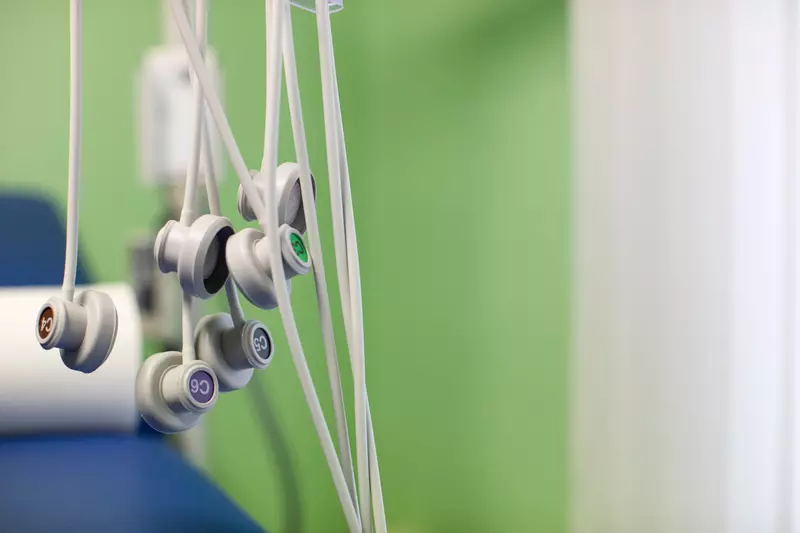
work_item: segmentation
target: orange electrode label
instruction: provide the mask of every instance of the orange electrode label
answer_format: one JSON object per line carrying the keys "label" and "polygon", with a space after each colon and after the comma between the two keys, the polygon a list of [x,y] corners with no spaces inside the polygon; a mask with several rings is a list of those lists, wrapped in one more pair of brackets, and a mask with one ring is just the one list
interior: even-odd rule
{"label": "orange electrode label", "polygon": [[54,313],[53,308],[49,306],[45,307],[40,315],[38,322],[38,331],[39,337],[43,339],[47,338],[52,330],[53,325]]}

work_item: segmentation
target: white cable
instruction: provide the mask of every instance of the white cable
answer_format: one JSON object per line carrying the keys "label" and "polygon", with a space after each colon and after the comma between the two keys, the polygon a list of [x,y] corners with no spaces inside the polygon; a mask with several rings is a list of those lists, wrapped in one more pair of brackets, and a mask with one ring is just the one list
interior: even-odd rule
{"label": "white cable", "polygon": [[[270,81],[269,74],[270,74],[268,66],[270,50],[269,52],[270,37],[273,27],[272,11],[271,10],[272,0],[265,0],[265,69],[265,112],[262,159],[260,168],[261,172],[265,172],[268,164],[267,158],[269,153],[270,131],[270,122],[268,114],[269,102],[270,97],[266,89],[269,85]],[[280,101],[280,97],[277,99]]]}
{"label": "white cable", "polygon": [[351,449],[334,335],[333,324],[326,280],[313,186],[310,175],[309,157],[305,132],[292,30],[291,7],[287,4],[284,16],[283,43],[284,66],[296,156],[300,171],[301,191],[305,214],[311,259],[324,346],[335,419],[340,462],[346,478],[353,503],[357,504],[356,499],[355,480],[351,455]]}
{"label": "white cable", "polygon": [[182,305],[181,309],[182,313],[182,346],[181,351],[183,365],[196,360],[196,353],[194,345],[194,328],[195,328],[193,299],[191,295],[186,292],[182,292]]}
{"label": "white cable", "polygon": [[[185,182],[183,203],[180,215],[179,224],[188,227],[194,222],[196,214],[196,195],[201,143],[203,99],[202,91],[195,75],[190,74],[192,86],[193,109],[192,122],[192,134]],[[194,333],[195,327],[193,297],[186,292],[182,294],[182,358],[184,365],[197,359],[194,344]],[[207,10],[205,0],[195,0],[195,33],[201,50],[205,48]]]}
{"label": "white cable", "polygon": [[62,285],[63,297],[68,301],[72,301],[74,297],[78,254],[79,199],[80,185],[82,117],[82,0],[70,0],[70,87],[69,116],[68,189],[65,258],[64,273]]}
{"label": "white cable", "polygon": [[339,94],[338,83],[332,37],[332,32],[330,32],[331,67],[334,92],[334,106],[336,110],[340,172],[342,183],[345,229],[345,240],[348,256],[347,260],[350,285],[351,311],[351,319],[355,323],[352,327],[354,337],[359,342],[358,359],[364,379],[364,401],[366,409],[371,493],[376,533],[385,533],[387,529],[382,489],[378,464],[378,459],[366,384],[365,357],[363,323],[363,302],[361,290],[360,262],[358,252],[356,232],[344,131]]}
{"label": "white cable", "polygon": [[[205,182],[210,215],[222,216],[219,195],[218,183],[216,179],[213,157],[210,147],[210,137],[207,124],[201,118],[202,124],[203,145],[201,151],[204,157],[206,169]],[[229,276],[225,283],[225,291],[229,312],[232,318],[234,325],[241,326],[246,322],[245,316],[241,305],[236,287],[233,279]]]}
{"label": "white cable", "polygon": [[370,407],[367,398],[367,415],[369,446],[370,474],[371,489],[376,533],[387,533],[387,527],[379,467]]}
{"label": "white cable", "polygon": [[[222,216],[218,184],[215,173],[215,169],[208,126],[204,120],[206,108],[202,88],[197,84],[201,106],[195,110],[199,113],[196,118],[201,132],[201,138],[200,153],[203,157],[206,171],[204,179],[210,215]],[[225,283],[225,293],[230,315],[235,326],[242,326],[246,321],[235,284],[230,275]],[[206,32],[204,31],[202,35],[197,31],[201,53],[205,56]],[[197,166],[199,171],[199,161]]]}
{"label": "white cable", "polygon": [[[278,132],[280,95],[282,72],[281,35],[283,28],[282,17],[285,13],[285,2],[281,0],[267,0],[266,4],[270,7],[272,22],[267,45],[267,93],[266,112],[267,120],[265,144],[266,149],[262,162],[266,185],[264,197],[265,204],[273,213],[262,224],[266,235],[278,236],[277,204],[275,187],[277,164]],[[270,261],[280,310],[284,327],[293,355],[297,354],[306,364],[289,297],[282,259],[277,238],[268,239]],[[332,445],[320,406],[319,412],[327,438]],[[354,519],[351,527],[360,528]],[[339,471],[344,479],[343,469],[337,464]],[[348,507],[355,511],[348,500]],[[315,393],[317,407],[319,403]],[[330,465],[332,471],[337,469]],[[340,499],[345,495],[339,493]],[[345,507],[344,500],[341,505]]]}
{"label": "white cable", "polygon": [[360,300],[353,292],[355,288],[360,296],[357,266],[349,265],[349,243],[344,219],[342,179],[341,174],[342,164],[341,160],[342,154],[339,141],[339,124],[335,90],[331,26],[328,0],[316,0],[318,35],[321,70],[325,129],[334,234],[334,240],[341,298],[345,317],[345,325],[353,374],[356,430],[356,453],[358,472],[358,493],[362,526],[365,533],[372,533],[372,492],[370,483],[365,373],[363,362],[363,340],[357,326],[359,319],[352,320],[356,313],[360,313]]}
{"label": "white cable", "polygon": [[221,216],[221,205],[219,197],[218,183],[216,178],[215,169],[211,144],[209,128],[207,123],[203,119],[202,126],[203,143],[201,151],[203,155],[206,172],[205,178],[207,197],[209,208],[209,213]]}
{"label": "white cable", "polygon": [[[277,239],[269,239],[272,244],[270,253],[273,257],[272,271],[276,278],[277,297],[290,349],[307,404],[325,456],[350,532],[357,533],[361,531],[358,516],[350,500],[345,478],[337,459],[337,453],[328,430],[296,329],[286,286],[284,271]],[[205,95],[206,101],[239,180],[265,234],[277,235],[277,213],[274,208],[268,217],[264,204],[251,179],[230,127],[208,71],[205,67],[198,45],[193,35],[180,0],[170,0],[175,21]],[[274,202],[274,192],[268,182],[267,193],[269,201]],[[277,13],[279,21],[281,12],[278,8]],[[277,46],[281,40],[274,40]],[[269,62],[274,66],[276,61]]]}
{"label": "white cable", "polygon": [[[196,197],[201,145],[203,99],[202,90],[194,74],[190,72],[193,104],[192,113],[192,133],[185,184],[183,204],[180,216],[180,223],[185,226],[189,226],[193,223],[196,216]],[[195,0],[195,33],[202,52],[205,52],[207,17],[207,8],[205,0]]]}
{"label": "white cable", "polygon": [[[345,141],[338,87],[329,12],[322,10],[327,33],[330,56],[330,64],[334,98],[333,106],[336,116],[337,147],[342,196],[344,228],[345,236],[339,236],[339,241],[344,241],[347,255],[346,260],[349,298],[343,298],[343,310],[346,322],[350,320],[349,330],[355,343],[350,345],[356,356],[351,358],[351,363],[359,365],[358,372],[365,378],[365,369],[362,301],[358,252]],[[365,380],[364,385],[364,404],[366,408],[369,462],[370,466],[370,482],[376,531],[382,533],[386,531],[385,511],[375,442]],[[335,238],[337,233],[343,230],[335,227]]]}

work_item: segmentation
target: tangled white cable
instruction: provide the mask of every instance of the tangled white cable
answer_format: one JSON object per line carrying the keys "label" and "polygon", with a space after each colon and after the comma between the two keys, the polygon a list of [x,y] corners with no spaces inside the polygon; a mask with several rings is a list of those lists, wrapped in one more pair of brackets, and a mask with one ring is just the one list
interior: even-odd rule
{"label": "tangled white cable", "polygon": [[61,296],[53,296],[44,303],[37,314],[35,333],[37,341],[46,350],[58,348],[62,360],[68,368],[85,373],[91,373],[101,366],[109,356],[116,339],[118,324],[118,315],[112,299],[105,293],[93,290],[84,290],[75,295],[75,286],[78,255],[79,198],[81,163],[82,65],[82,0],[70,0],[70,107],[67,218],[65,262]]}
{"label": "tangled white cable", "polygon": [[[329,5],[327,0],[316,0],[317,21],[325,122],[326,145],[331,189],[331,201],[338,279],[355,389],[356,444],[359,479],[359,504],[364,532],[371,532],[370,522],[374,518],[376,532],[386,532],[386,523],[378,461],[366,388],[362,300],[360,280],[360,270],[346,151],[334,55]],[[375,516],[370,515],[370,503]]]}
{"label": "tangled white cable", "polygon": [[[180,0],[170,0],[176,23],[203,91],[213,118],[251,208],[267,238],[270,269],[275,283],[276,297],[290,349],[306,400],[332,476],[350,531],[354,533],[363,531],[345,475],[325,421],[321,406],[314,387],[302,347],[291,307],[279,240],[271,237],[279,235],[279,221],[275,190],[275,174],[277,166],[278,117],[281,75],[281,32],[284,27],[283,18],[287,8],[284,0],[276,0],[269,4],[272,22],[267,55],[267,125],[265,133],[265,151],[261,169],[266,175],[263,201],[252,179],[238,148],[218,96],[203,63],[201,51],[193,35]],[[313,192],[306,186],[306,196]],[[341,450],[341,456],[350,451]],[[307,185],[309,176],[304,176]]]}
{"label": "tangled white cable", "polygon": [[[350,359],[354,378],[358,482],[356,486],[315,204],[315,191],[305,136],[289,6],[286,0],[267,0],[267,79],[264,150],[258,187],[246,167],[204,61],[207,10],[205,0],[196,0],[195,36],[181,0],[169,1],[192,66],[194,124],[180,221],[169,221],[159,233],[153,250],[161,272],[176,273],[183,291],[181,352],[158,353],[146,359],[136,378],[136,403],[145,421],[165,434],[190,429],[215,403],[218,393],[242,388],[252,378],[253,370],[267,368],[273,353],[272,336],[259,321],[246,320],[238,300],[236,284],[253,303],[265,308],[278,307],[299,380],[349,528],[352,533],[369,533],[386,529],[376,449],[366,388],[360,279],[354,221],[327,0],[316,0],[323,79],[326,138],[331,186],[337,266]],[[107,360],[117,333],[117,312],[109,296],[89,289],[75,295],[78,242],[81,124],[81,0],[70,0],[70,123],[66,253],[62,297],[54,296],[39,309],[36,325],[37,339],[45,349],[58,348],[67,367],[90,373]],[[333,444],[305,357],[289,297],[289,277],[307,272],[313,268],[328,375],[333,401],[338,449]],[[258,237],[251,228],[235,236],[231,223],[221,215],[218,187],[212,173],[207,129],[202,122],[205,101],[242,186],[239,210],[256,218],[263,233]],[[277,165],[279,109],[282,73],[285,68],[297,164]],[[194,327],[193,298],[207,299],[224,288],[230,312],[206,317]],[[207,157],[205,182],[211,213],[196,218],[196,189],[201,155]],[[307,250],[301,236],[307,227],[310,242]]]}

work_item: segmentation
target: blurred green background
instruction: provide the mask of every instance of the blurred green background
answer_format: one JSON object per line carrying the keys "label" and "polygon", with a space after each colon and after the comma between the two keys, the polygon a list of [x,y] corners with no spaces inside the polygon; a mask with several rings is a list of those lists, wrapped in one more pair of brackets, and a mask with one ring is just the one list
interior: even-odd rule
{"label": "blurred green background", "polygon": [[[567,395],[570,255],[569,94],[566,6],[562,0],[424,1],[383,2],[347,0],[345,12],[334,17],[334,32],[362,263],[369,385],[390,530],[396,532],[564,532],[567,509]],[[134,78],[145,50],[161,41],[160,1],[86,0],[84,7],[84,156],[81,222],[82,254],[100,281],[129,279],[128,246],[132,234],[154,228],[162,205],[156,192],[138,181]],[[62,207],[66,189],[68,106],[68,2],[56,0],[0,0],[0,191],[26,189],[49,195]],[[246,393],[224,395],[209,416],[209,470],[215,481],[264,526],[279,532],[282,522],[281,488],[273,456],[257,425]],[[224,66],[226,110],[246,161],[254,168],[261,161],[264,77],[263,4],[257,0],[211,1],[210,40]],[[278,314],[246,309],[269,324],[279,344],[276,360],[262,377],[291,441],[293,460],[299,473],[307,532],[345,531],[345,524],[285,345]],[[294,24],[312,162],[319,184],[319,208],[333,304],[337,306],[315,25],[312,15],[295,10]],[[330,405],[311,278],[294,282],[293,300],[323,406]],[[235,210],[236,178],[227,166],[222,205],[237,227],[244,227]],[[283,114],[281,160],[294,159],[287,113]],[[342,356],[346,352],[340,327],[337,338]],[[345,356],[341,370],[350,377]]]}

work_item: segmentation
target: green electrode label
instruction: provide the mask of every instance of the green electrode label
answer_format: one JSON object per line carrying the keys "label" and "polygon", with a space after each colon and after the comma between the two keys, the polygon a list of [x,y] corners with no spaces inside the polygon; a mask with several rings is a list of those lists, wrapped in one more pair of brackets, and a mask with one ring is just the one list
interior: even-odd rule
{"label": "green electrode label", "polygon": [[290,234],[290,242],[293,249],[295,253],[300,260],[304,262],[308,262],[308,253],[305,245],[301,237],[295,233]]}

